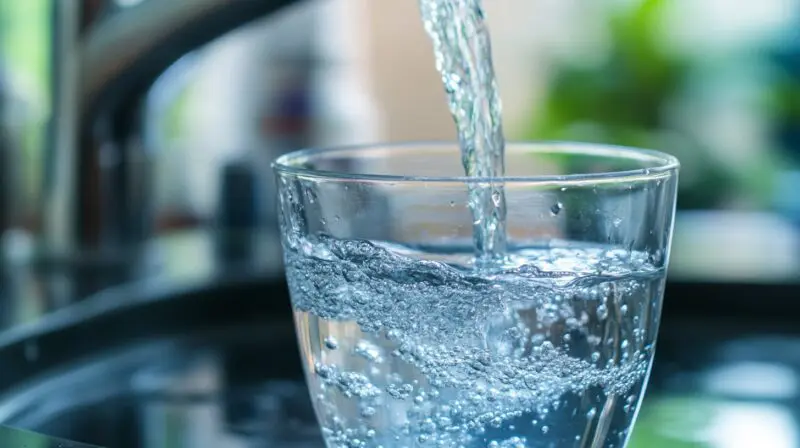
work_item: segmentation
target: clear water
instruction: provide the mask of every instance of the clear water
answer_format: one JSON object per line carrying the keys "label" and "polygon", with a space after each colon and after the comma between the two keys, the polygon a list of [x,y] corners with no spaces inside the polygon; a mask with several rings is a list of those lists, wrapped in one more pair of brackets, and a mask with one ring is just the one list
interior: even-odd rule
{"label": "clear water", "polygon": [[[490,37],[480,0],[419,0],[424,25],[433,42],[436,65],[441,75],[448,99],[448,104],[456,125],[466,175],[471,177],[492,178],[502,177],[504,173],[504,138],[502,126],[502,108],[492,61]],[[505,197],[501,183],[485,183],[470,185],[470,207],[473,214],[475,249],[479,261],[491,264],[504,257],[506,249],[505,219],[506,215]]]}
{"label": "clear water", "polygon": [[346,241],[323,237],[286,246],[287,273],[311,396],[329,447],[623,447],[639,404],[653,354],[663,283],[663,271],[653,266],[646,255],[599,247],[532,249],[511,251],[506,266],[492,274],[463,267],[457,255],[438,255],[443,262],[425,261],[430,254],[363,241]]}

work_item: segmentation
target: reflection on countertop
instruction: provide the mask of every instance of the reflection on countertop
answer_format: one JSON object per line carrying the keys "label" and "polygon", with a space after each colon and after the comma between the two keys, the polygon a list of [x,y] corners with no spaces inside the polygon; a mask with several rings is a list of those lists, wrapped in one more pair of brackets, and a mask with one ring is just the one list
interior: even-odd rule
{"label": "reflection on countertop", "polygon": [[630,448],[731,448],[748,447],[791,448],[800,447],[800,336],[777,335],[747,336],[725,340],[699,342],[698,335],[675,339],[663,338],[662,343],[682,345],[694,339],[696,346],[683,345],[688,358],[681,360],[660,358],[657,364],[674,364],[666,368],[656,368],[650,390],[644,403]]}
{"label": "reflection on countertop", "polygon": [[[231,281],[241,278],[255,277],[272,280],[283,286],[282,255],[279,239],[272,231],[247,231],[223,234],[209,230],[200,229],[178,232],[155,239],[131,255],[128,262],[104,268],[92,263],[83,264],[78,260],[67,260],[62,263],[39,264],[27,260],[32,257],[20,256],[21,262],[9,261],[0,272],[0,347],[44,325],[62,325],[72,320],[103,312],[111,308],[134,306],[130,301],[137,297],[162,297],[166,294],[175,294],[223,281]],[[26,246],[26,242],[5,241],[6,245]],[[25,248],[16,252],[28,252]]]}
{"label": "reflection on countertop", "polygon": [[0,446],[7,448],[100,448],[95,446],[65,440],[46,436],[28,431],[22,430],[0,425]]}

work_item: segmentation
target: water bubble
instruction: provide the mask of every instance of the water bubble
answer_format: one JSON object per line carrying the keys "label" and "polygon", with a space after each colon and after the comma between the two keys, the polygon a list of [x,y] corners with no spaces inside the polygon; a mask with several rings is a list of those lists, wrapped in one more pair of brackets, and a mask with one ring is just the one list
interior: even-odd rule
{"label": "water bubble", "polygon": [[395,384],[390,384],[386,389],[387,393],[392,397],[399,400],[405,400],[410,396],[413,391],[413,386],[409,384],[404,384],[399,386]]}
{"label": "water bubble", "polygon": [[339,346],[338,342],[335,337],[331,336],[329,336],[325,338],[324,343],[326,347],[330,350],[336,350]]}
{"label": "water bubble", "polygon": [[600,359],[601,355],[599,352],[593,352],[591,355],[591,360],[596,363]]}
{"label": "water bubble", "polygon": [[492,201],[495,207],[500,207],[502,204],[502,195],[500,191],[496,190],[492,192]]}
{"label": "water bubble", "polygon": [[549,426],[545,425],[546,426],[542,426],[541,430],[543,434],[547,434],[549,431]]}
{"label": "water bubble", "polygon": [[381,353],[381,349],[377,346],[365,340],[360,340],[357,344],[354,350],[354,353],[360,356],[368,361],[378,363],[382,362]]}
{"label": "water bubble", "polygon": [[551,206],[550,211],[553,216],[555,216],[559,214],[563,209],[563,205],[561,202],[557,202]]}
{"label": "water bubble", "polygon": [[627,314],[628,310],[628,305],[622,305],[620,308],[620,313],[624,316]]}
{"label": "water bubble", "polygon": [[310,188],[309,188],[304,192],[306,192],[306,196],[310,204],[314,204],[317,200],[317,195],[314,189]]}
{"label": "water bubble", "polygon": [[597,413],[597,409],[593,407],[587,412],[586,416],[588,420],[593,420]]}
{"label": "water bubble", "polygon": [[627,339],[622,341],[620,347],[622,350],[626,350],[629,346],[629,342]]}
{"label": "water bubble", "polygon": [[450,201],[449,203],[450,207],[455,207],[456,203],[455,201]]}
{"label": "water bubble", "polygon": [[601,321],[605,320],[608,316],[608,309],[606,305],[602,304],[597,307],[596,312],[597,318]]}

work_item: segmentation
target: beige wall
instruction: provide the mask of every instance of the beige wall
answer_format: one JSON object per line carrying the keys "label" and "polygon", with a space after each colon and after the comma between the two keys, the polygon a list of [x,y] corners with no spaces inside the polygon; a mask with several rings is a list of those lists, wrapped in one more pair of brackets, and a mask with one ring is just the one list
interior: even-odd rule
{"label": "beige wall", "polygon": [[[435,69],[431,45],[422,25],[416,0],[348,0],[364,7],[364,26],[367,30],[360,35],[369,41],[365,48],[371,88],[381,111],[383,137],[388,140],[451,139],[456,136],[446,104],[444,93]],[[507,128],[512,133],[530,114],[543,78],[543,67],[535,62],[541,53],[537,44],[542,42],[539,22],[547,22],[547,16],[542,11],[554,11],[552,7],[538,8],[540,4],[549,0],[492,0],[485,2],[493,40],[495,64],[499,79]]]}
{"label": "beige wall", "polygon": [[384,117],[383,130],[388,140],[441,139],[454,137],[454,132],[445,101],[445,97],[436,72],[430,43],[421,23],[416,0],[373,0],[370,4],[366,23],[371,44],[369,50],[369,68],[376,98]]}

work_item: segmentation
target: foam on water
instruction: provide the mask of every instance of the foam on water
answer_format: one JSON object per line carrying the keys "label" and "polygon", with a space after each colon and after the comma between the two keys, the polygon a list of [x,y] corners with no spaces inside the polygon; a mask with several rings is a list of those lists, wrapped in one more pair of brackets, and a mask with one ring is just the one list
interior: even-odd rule
{"label": "foam on water", "polygon": [[[649,263],[645,254],[602,248],[532,249],[514,252],[513,263],[492,275],[450,264],[423,260],[408,248],[404,254],[369,241],[343,241],[323,236],[286,248],[287,272],[303,350],[313,360],[308,373],[313,396],[330,447],[417,446],[611,446],[587,444],[599,435],[623,443],[650,364],[663,272]],[[600,425],[602,418],[614,425]]]}

